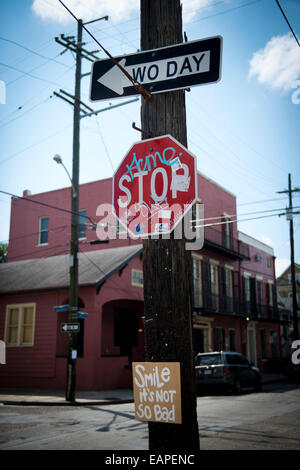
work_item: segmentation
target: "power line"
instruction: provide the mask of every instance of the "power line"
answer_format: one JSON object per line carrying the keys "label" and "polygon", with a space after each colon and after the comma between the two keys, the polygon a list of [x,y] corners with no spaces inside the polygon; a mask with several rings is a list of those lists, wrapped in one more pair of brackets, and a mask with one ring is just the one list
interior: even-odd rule
{"label": "power line", "polygon": [[[6,117],[6,118],[9,117],[20,110],[24,108],[25,104],[26,105],[34,99],[41,95],[46,89],[47,91],[49,87],[48,86],[44,88],[43,87],[42,91],[30,98],[26,100],[23,104],[19,106],[7,116]],[[68,68],[64,73],[59,75],[56,79],[56,80],[61,78],[63,76],[69,71],[74,68],[74,64]],[[7,84],[8,85],[21,78],[22,78],[23,75],[12,81]],[[34,70],[36,69],[32,69],[30,72]],[[7,122],[4,122],[4,126],[5,124]],[[3,120],[0,122],[4,121],[6,120]]]}
{"label": "power line", "polygon": [[[79,216],[81,215],[80,212],[74,212],[74,211],[62,208],[45,203],[22,196],[19,196],[6,191],[0,190],[0,193],[7,195],[8,195],[15,198],[20,199],[33,203],[37,204],[53,209],[67,213],[74,214]],[[94,227],[95,223],[90,217],[86,215],[85,217],[89,220]]]}
{"label": "power line", "polygon": [[11,43],[33,54],[41,58],[45,59],[49,61],[52,61],[64,67],[68,67],[65,63],[58,61],[54,58],[48,57],[41,54],[19,43],[13,40],[8,39],[3,37],[0,37],[0,40],[10,43]]}
{"label": "power line", "polygon": [[[237,10],[243,8],[247,6],[253,5],[253,4],[261,2],[261,0],[253,0],[253,1],[240,5],[236,7],[231,8],[205,17],[203,17],[197,20],[190,22],[189,23],[189,24],[198,22],[204,20],[221,15]],[[222,2],[217,2],[220,3]]]}
{"label": "power line", "polygon": [[[51,60],[52,59],[50,59],[45,62],[41,64],[40,64],[29,71],[28,73],[31,73],[35,71],[36,70],[41,69],[39,68],[43,67],[48,64]],[[22,75],[8,82],[7,85],[8,86],[23,78],[27,73],[28,72],[24,72]],[[69,71],[73,67],[73,65],[70,67],[67,66]]]}
{"label": "power line", "polygon": [[248,148],[259,156],[263,157],[264,159],[269,161],[273,166],[275,166],[283,172],[286,173],[286,169],[285,169],[277,164],[270,158],[267,157],[255,149],[247,142],[234,132],[226,125],[218,119],[210,112],[205,109],[193,96],[193,100],[197,105],[197,109],[202,109],[206,116],[208,115],[221,126],[222,129],[227,131],[242,143],[248,147]]}
{"label": "power line", "polygon": [[300,44],[298,39],[294,31],[285,14],[278,0],[275,0],[279,8],[287,23],[297,43],[300,48]]}
{"label": "power line", "polygon": [[[47,251],[51,249],[57,249],[55,248],[65,247],[69,245],[69,242],[61,244],[44,246],[37,246],[35,250],[33,251],[28,252],[24,252],[14,256],[13,257],[9,256],[9,260],[33,254],[38,254],[42,251]],[[25,235],[20,237],[12,238],[14,239],[9,239],[9,242],[13,241],[11,240],[21,239],[28,236],[34,235],[39,233],[41,232],[33,232],[35,233]],[[57,228],[49,230],[49,232],[54,232],[56,229],[64,227],[68,227],[70,225],[66,225],[66,226],[57,227]],[[50,256],[57,256],[58,254],[62,254],[69,250],[64,248],[64,251],[55,254]],[[79,243],[84,243],[84,241],[79,240]],[[39,258],[30,258],[30,260],[35,259],[41,259]]]}
{"label": "power line", "polygon": [[47,102],[48,100],[52,98],[52,96],[49,96],[44,100],[36,104],[29,109],[27,110],[22,114],[13,118],[10,120],[5,122],[4,124],[0,125],[0,129],[8,125],[18,119],[22,117],[26,114],[30,112],[36,108]]}
{"label": "power line", "polygon": [[[235,217],[235,218],[239,217],[243,217],[249,215],[253,215],[272,212],[277,212],[286,210],[286,208],[277,208],[279,209],[274,209],[259,211],[252,212],[241,214],[238,217],[237,214],[229,215],[226,217]],[[224,215],[220,215],[220,216],[206,218],[200,219],[195,219],[190,222],[197,222],[211,220],[219,219],[224,217]],[[222,224],[231,223],[230,221],[224,221],[215,224]],[[297,209],[300,208],[300,206],[294,206],[293,209]]]}
{"label": "power line", "polygon": [[[71,127],[72,124],[68,124],[68,125],[44,138],[35,143],[30,145],[24,149],[13,154],[3,160],[0,161],[0,165],[11,159],[24,152],[38,145],[55,136],[62,132],[68,128]],[[15,196],[18,197],[20,196]]]}
{"label": "power line", "polygon": [[[214,142],[217,141],[221,144],[222,151],[226,150],[233,158],[231,158],[235,167],[239,166],[242,171],[247,173],[248,176],[250,170],[253,174],[252,178],[258,178],[263,179],[264,183],[268,178],[270,181],[270,175],[266,175],[260,172],[257,168],[253,168],[248,164],[241,160],[240,156],[235,152],[221,139],[214,133],[212,132],[210,128],[201,121],[201,127],[205,127],[212,136],[214,140]],[[190,112],[194,115],[193,111],[189,108]],[[203,139],[203,135],[201,135],[201,140]],[[270,183],[275,185],[275,178],[274,183]],[[199,115],[197,118],[199,122]],[[196,133],[198,134],[198,130]],[[235,161],[233,161],[234,157]],[[276,184],[277,186],[277,179]]]}
{"label": "power line", "polygon": [[[30,236],[36,235],[40,233],[40,231],[36,231],[34,232],[33,232],[16,237],[10,238],[5,240],[1,240],[1,242],[9,242],[13,241],[18,240],[29,237]],[[61,226],[56,227],[48,230],[50,231],[48,232],[53,232],[57,230],[59,230],[63,228],[69,227],[69,225],[63,225]]]}
{"label": "power line", "polygon": [[[218,154],[213,154],[208,151],[199,145],[198,143],[194,142],[189,138],[189,142],[190,142],[197,147],[205,154],[209,157],[213,159],[214,159],[218,158]],[[239,173],[239,179],[243,181],[248,185],[249,185],[249,178],[248,180],[244,177],[242,177]],[[269,195],[259,187],[256,190],[265,195]],[[226,170],[227,168],[225,167],[227,166],[223,167],[224,163],[224,160],[222,160],[222,168]],[[235,169],[232,171],[237,171],[239,170],[235,167],[232,167]],[[198,160],[202,163],[199,156],[197,155]],[[215,175],[210,177],[213,179],[215,179]],[[216,182],[217,184],[219,183],[217,182]]]}
{"label": "power line", "polygon": [[[107,275],[100,267],[91,260],[85,251],[80,250],[80,251],[89,261],[93,266],[97,268],[99,272],[105,276]],[[119,291],[123,291],[127,293],[128,293],[128,291],[120,286],[110,277],[105,280],[108,281],[114,284]],[[139,299],[140,301],[140,298],[136,295],[135,297]]]}
{"label": "power line", "polygon": [[15,67],[1,62],[0,65],[18,72],[35,79],[38,80],[57,86],[58,84],[58,83],[53,81],[42,78],[31,74],[32,73],[26,72]]}
{"label": "power line", "polygon": [[[12,257],[10,256],[8,256],[9,260],[10,260],[25,256],[38,253],[42,251],[48,251],[52,249],[63,247],[65,247],[69,245],[69,243],[63,243],[65,244],[60,244],[52,246],[42,247],[37,247],[37,249],[33,251],[20,254]],[[39,258],[33,258],[34,259],[41,259]],[[32,261],[32,257],[31,259]]]}
{"label": "power line", "polygon": [[[238,204],[236,205],[238,206],[242,206],[254,204],[260,203],[271,202],[276,201],[285,200],[287,199],[283,197],[281,198],[275,198],[266,200],[262,200],[254,201]],[[295,198],[297,196],[296,194]]]}
{"label": "power line", "polygon": [[271,214],[257,217],[244,219],[240,219],[230,220],[214,223],[209,224],[199,225],[194,226],[194,228],[199,228],[208,227],[226,224],[236,223],[240,223],[246,221],[257,220],[272,217],[283,215],[285,215],[285,213],[281,213],[283,214]]}
{"label": "power line", "polygon": [[95,116],[96,120],[96,122],[98,129],[100,137],[104,147],[107,158],[112,168],[113,172],[115,171],[111,158],[109,153],[105,142],[102,134],[100,126],[98,121],[97,116]]}
{"label": "power line", "polygon": [[[243,214],[237,218],[232,220],[228,220],[220,222],[216,222],[195,227],[202,227],[220,225],[243,221],[250,220],[255,220],[261,218],[269,217],[279,215],[285,215],[283,214],[273,214],[259,217],[255,218],[245,219],[238,219],[246,215],[257,214],[261,213],[285,210],[284,208],[282,209],[278,209],[262,211],[254,212]],[[75,214],[80,216],[80,212],[76,212],[62,208],[38,201],[25,197],[18,196],[8,192],[1,190],[0,189],[0,193],[8,195],[13,197],[44,206],[49,208],[68,213]],[[217,216],[219,217],[206,218],[202,219],[196,219],[192,221],[194,222],[212,220],[219,218],[223,216]],[[96,224],[90,217],[86,215],[86,217],[94,227]],[[298,209],[300,206],[294,206],[293,209]],[[233,215],[229,217],[236,217],[236,215]]]}

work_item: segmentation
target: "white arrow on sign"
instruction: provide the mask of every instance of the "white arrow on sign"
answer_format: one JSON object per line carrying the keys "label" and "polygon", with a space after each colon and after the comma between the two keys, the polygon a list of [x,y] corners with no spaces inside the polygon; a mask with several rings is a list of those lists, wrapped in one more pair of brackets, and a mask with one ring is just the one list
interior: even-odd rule
{"label": "white arrow on sign", "polygon": [[[160,81],[170,80],[189,75],[207,72],[210,70],[210,50],[201,52],[184,55],[170,59],[166,59],[139,64],[126,66],[126,58],[121,59],[119,63],[133,78],[136,81],[142,84]],[[124,88],[132,86],[132,83],[116,64],[101,77],[97,81],[121,96],[124,92]]]}
{"label": "white arrow on sign", "polygon": [[73,323],[66,324],[66,323],[61,325],[61,330],[65,332],[68,331],[79,331],[80,325],[79,327],[79,323],[71,324]]}

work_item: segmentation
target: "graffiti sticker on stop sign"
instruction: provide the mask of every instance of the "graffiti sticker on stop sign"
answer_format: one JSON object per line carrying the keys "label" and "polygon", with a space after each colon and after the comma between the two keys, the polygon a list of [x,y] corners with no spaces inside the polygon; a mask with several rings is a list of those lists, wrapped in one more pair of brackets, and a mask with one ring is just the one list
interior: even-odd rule
{"label": "graffiti sticker on stop sign", "polygon": [[145,140],[135,143],[127,153],[113,176],[113,202],[114,214],[133,237],[138,237],[159,234],[166,234],[172,232],[197,198],[197,185],[196,181],[197,173],[196,157],[186,148],[170,135]]}

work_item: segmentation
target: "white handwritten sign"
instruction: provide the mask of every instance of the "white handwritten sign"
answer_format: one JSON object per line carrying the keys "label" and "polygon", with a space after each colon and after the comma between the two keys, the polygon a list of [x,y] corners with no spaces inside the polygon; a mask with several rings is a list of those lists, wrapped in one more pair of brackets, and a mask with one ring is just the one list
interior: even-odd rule
{"label": "white handwritten sign", "polygon": [[182,422],[181,411],[181,392],[180,369],[180,363],[176,363],[170,362],[166,363],[148,362],[132,363],[134,396],[135,408],[135,419],[143,421],[152,421],[166,423],[175,423],[179,424]]}

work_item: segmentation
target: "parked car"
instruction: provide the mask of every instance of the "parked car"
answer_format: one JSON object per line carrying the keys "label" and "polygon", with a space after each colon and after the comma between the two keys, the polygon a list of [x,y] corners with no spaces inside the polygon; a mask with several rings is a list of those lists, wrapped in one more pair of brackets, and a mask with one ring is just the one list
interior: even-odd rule
{"label": "parked car", "polygon": [[298,364],[293,363],[292,357],[292,353],[281,360],[280,365],[279,371],[285,375],[288,381],[293,382],[300,383],[300,363]]}
{"label": "parked car", "polygon": [[195,365],[196,369],[196,383],[199,390],[205,386],[218,386],[232,390],[238,394],[241,392],[243,387],[253,387],[257,391],[261,391],[261,375],[259,369],[252,364],[250,364],[247,358],[240,353],[223,351],[216,351],[209,353],[199,353],[196,357]]}

